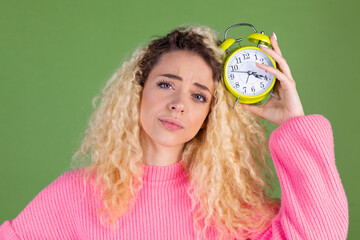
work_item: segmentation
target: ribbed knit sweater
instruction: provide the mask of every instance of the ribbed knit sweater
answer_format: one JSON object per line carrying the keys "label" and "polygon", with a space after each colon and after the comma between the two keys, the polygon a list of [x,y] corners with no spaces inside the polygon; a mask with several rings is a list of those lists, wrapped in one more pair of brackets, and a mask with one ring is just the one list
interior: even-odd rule
{"label": "ribbed knit sweater", "polygon": [[[144,184],[135,203],[133,210],[125,217],[117,230],[102,225],[96,212],[97,208],[97,198],[90,184],[85,185],[82,178],[81,169],[67,172],[63,174],[38,194],[15,219],[3,223],[0,227],[0,239],[129,239],[133,240],[158,239],[185,240],[194,238],[193,221],[191,213],[191,201],[186,192],[189,185],[187,174],[181,167],[181,162],[167,166],[144,166]],[[348,209],[347,200],[335,163],[333,137],[330,122],[321,115],[310,115],[302,117],[292,117],[272,132],[269,141],[271,154],[281,187],[281,207],[279,212],[269,228],[255,238],[264,240],[269,239],[346,239],[348,228]],[[209,235],[208,239],[216,239],[215,235]]]}

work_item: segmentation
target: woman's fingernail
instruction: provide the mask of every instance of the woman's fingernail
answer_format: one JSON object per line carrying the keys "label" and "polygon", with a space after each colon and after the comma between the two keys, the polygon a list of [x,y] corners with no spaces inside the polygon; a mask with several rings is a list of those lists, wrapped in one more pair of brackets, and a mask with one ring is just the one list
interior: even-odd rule
{"label": "woman's fingernail", "polygon": [[272,35],[273,34],[276,41],[277,39],[277,37],[275,33],[273,31]]}
{"label": "woman's fingernail", "polygon": [[270,48],[268,46],[261,44],[260,43],[260,47]]}

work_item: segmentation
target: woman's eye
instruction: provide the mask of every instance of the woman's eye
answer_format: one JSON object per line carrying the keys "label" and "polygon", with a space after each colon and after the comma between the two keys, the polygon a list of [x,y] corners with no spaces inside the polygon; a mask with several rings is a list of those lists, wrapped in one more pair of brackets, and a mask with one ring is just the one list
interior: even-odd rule
{"label": "woman's eye", "polygon": [[166,82],[159,82],[157,85],[161,88],[172,88],[172,85],[170,83]]}
{"label": "woman's eye", "polygon": [[201,102],[207,102],[207,101],[206,97],[200,94],[196,94],[194,95],[197,100]]}

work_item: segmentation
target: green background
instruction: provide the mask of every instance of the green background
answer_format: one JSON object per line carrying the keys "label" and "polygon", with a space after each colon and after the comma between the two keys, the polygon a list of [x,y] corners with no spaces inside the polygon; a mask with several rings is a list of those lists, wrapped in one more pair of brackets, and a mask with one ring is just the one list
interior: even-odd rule
{"label": "green background", "polygon": [[[360,164],[357,159],[360,153],[359,140],[359,110],[357,97],[359,89],[359,28],[360,18],[358,12],[360,4],[356,1],[237,1],[192,0],[178,1],[118,1],[69,0],[55,1],[26,0],[9,1],[1,0],[0,5],[0,196],[0,223],[13,218],[45,187],[64,172],[70,170],[70,159],[79,145],[92,110],[91,101],[122,61],[129,58],[133,50],[140,45],[144,45],[155,35],[162,35],[181,24],[199,24],[206,25],[216,30],[222,40],[224,29],[233,24],[243,22],[251,23],[259,30],[269,35],[275,31],[284,56],[290,66],[306,114],[322,114],[330,120],[334,132],[336,162],[349,202],[350,223],[348,239],[358,239],[360,228],[356,227],[360,221],[360,195],[358,189]],[[275,184],[276,196],[280,196],[279,185]],[[275,129],[275,125],[268,123],[269,132]]]}

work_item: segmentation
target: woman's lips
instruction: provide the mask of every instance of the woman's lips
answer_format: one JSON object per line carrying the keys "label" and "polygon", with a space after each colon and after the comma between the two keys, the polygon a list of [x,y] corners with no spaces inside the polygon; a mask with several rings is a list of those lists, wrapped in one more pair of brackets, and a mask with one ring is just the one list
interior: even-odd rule
{"label": "woman's lips", "polygon": [[178,121],[174,119],[159,119],[163,126],[171,130],[179,130],[184,128],[182,124]]}

